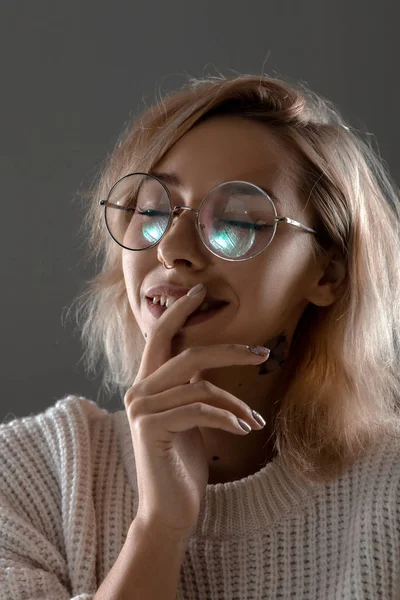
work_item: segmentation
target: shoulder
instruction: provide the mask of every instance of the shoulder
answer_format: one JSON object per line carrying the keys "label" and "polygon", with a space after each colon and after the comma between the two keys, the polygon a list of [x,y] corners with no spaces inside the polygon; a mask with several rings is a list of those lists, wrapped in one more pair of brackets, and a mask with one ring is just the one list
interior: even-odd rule
{"label": "shoulder", "polygon": [[[40,597],[53,598],[70,597],[67,591],[67,583],[71,572],[82,589],[93,589],[95,584],[93,550],[96,546],[96,517],[93,496],[93,480],[97,473],[96,469],[99,448],[105,453],[102,448],[103,432],[112,431],[112,415],[93,402],[82,397],[69,396],[58,401],[41,413],[14,419],[0,426],[0,562],[5,568],[6,575],[0,583],[0,598]],[[81,557],[82,567],[77,571],[75,558],[78,553]]]}
{"label": "shoulder", "polygon": [[75,395],[68,395],[47,408],[43,411],[38,413],[32,413],[26,416],[12,419],[8,421],[0,423],[0,434],[16,429],[32,426],[47,419],[53,419],[63,415],[71,415],[80,413],[87,416],[87,419],[96,419],[102,416],[110,414],[106,409],[102,409],[97,403],[84,397]]}
{"label": "shoulder", "polygon": [[103,429],[112,428],[112,414],[105,409],[101,408],[94,402],[83,397],[75,396],[67,396],[40,413],[14,419],[8,422],[0,424],[0,472],[4,473],[3,484],[7,479],[11,482],[18,472],[23,473],[39,473],[56,476],[66,468],[72,456],[89,461],[93,451],[93,438],[99,426]]}
{"label": "shoulder", "polygon": [[400,427],[398,431],[394,431],[382,438],[381,442],[376,444],[369,455],[369,460],[370,468],[376,473],[378,477],[386,474],[396,476],[400,479]]}
{"label": "shoulder", "polygon": [[381,507],[390,505],[400,511],[400,430],[386,435],[380,441],[373,445],[365,455],[354,463],[346,473],[338,481],[343,490],[348,488],[348,492],[364,499],[368,497],[373,504]]}
{"label": "shoulder", "polygon": [[6,443],[13,439],[18,440],[22,435],[37,434],[41,434],[45,438],[50,432],[50,430],[61,432],[66,429],[70,429],[79,424],[89,426],[98,421],[107,419],[110,415],[108,411],[99,407],[96,403],[81,396],[70,395],[59,400],[53,405],[41,412],[18,418],[15,418],[7,422],[0,423],[0,443]]}

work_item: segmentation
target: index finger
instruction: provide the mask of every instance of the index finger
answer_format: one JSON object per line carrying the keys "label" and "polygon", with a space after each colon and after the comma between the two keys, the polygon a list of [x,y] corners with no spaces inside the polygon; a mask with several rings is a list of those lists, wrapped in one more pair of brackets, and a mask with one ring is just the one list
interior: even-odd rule
{"label": "index finger", "polygon": [[147,340],[143,353],[140,367],[137,375],[135,379],[135,383],[145,378],[156,370],[171,358],[171,352],[172,340],[182,327],[189,316],[200,306],[206,294],[206,288],[204,285],[195,295],[187,296],[196,286],[170,306],[160,317],[155,325],[152,333]]}

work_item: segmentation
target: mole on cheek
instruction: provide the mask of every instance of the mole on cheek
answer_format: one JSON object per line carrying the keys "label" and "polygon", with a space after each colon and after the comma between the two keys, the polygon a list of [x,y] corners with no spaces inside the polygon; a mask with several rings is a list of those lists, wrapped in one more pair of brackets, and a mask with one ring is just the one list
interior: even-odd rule
{"label": "mole on cheek", "polygon": [[217,456],[213,456],[212,459],[214,461],[219,460],[219,457]]}

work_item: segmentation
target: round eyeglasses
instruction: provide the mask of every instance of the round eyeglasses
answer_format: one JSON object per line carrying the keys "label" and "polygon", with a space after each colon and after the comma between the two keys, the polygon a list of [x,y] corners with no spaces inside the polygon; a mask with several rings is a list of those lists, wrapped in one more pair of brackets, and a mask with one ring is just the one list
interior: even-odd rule
{"label": "round eyeglasses", "polygon": [[198,210],[185,206],[174,206],[167,187],[157,176],[145,173],[132,173],[123,177],[114,184],[105,200],[99,200],[99,205],[104,206],[105,225],[112,239],[123,248],[134,251],[142,251],[153,247],[159,243],[171,226],[185,209],[196,213],[196,227],[202,241],[208,250],[218,257],[230,261],[244,261],[255,257],[265,250],[274,238],[278,223],[287,223],[310,233],[317,234],[315,230],[287,217],[279,217],[274,203],[269,194],[255,184],[239,180],[223,182],[212,189],[202,199]]}

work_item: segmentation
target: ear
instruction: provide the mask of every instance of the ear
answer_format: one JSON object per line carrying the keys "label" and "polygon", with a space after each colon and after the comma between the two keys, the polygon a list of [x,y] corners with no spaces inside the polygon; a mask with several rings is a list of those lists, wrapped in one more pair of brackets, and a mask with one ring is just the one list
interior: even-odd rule
{"label": "ear", "polygon": [[312,303],[318,306],[328,306],[332,304],[339,298],[346,275],[346,269],[344,257],[338,248],[331,248],[319,259],[320,271],[322,273],[312,287],[307,299]]}

